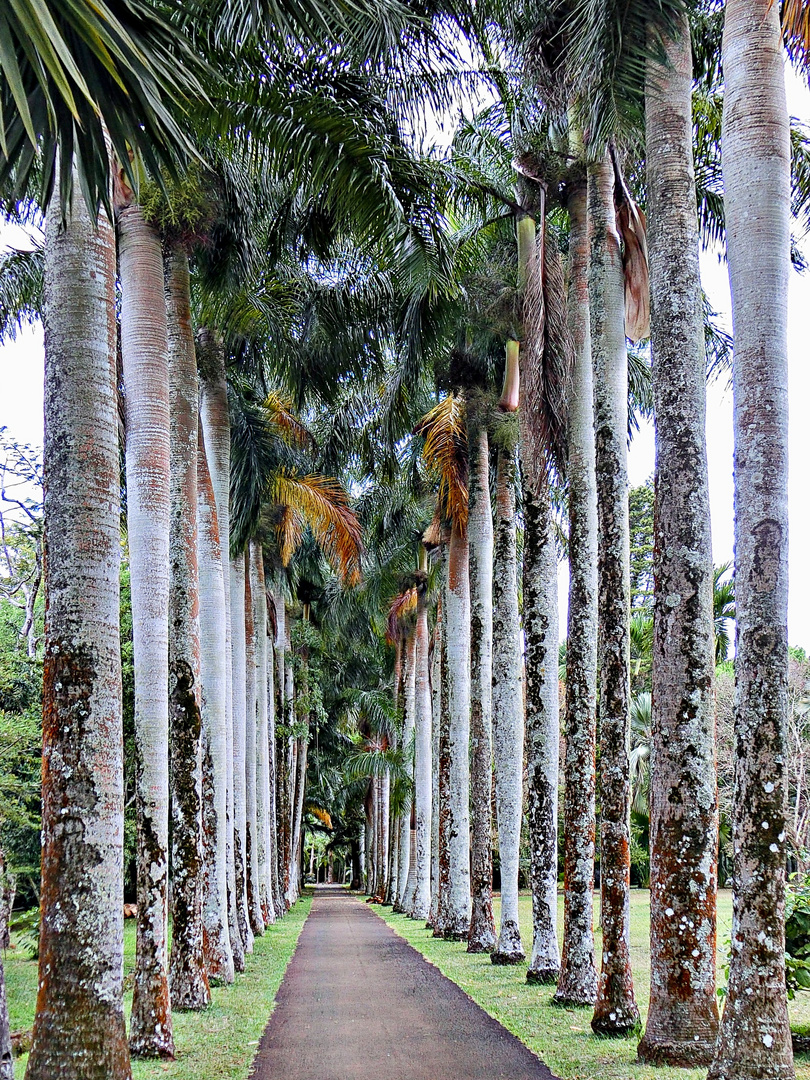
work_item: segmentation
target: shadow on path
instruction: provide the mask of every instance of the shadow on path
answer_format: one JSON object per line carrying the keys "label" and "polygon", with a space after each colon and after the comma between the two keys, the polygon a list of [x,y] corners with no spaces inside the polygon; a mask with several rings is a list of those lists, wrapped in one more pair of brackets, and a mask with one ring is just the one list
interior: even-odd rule
{"label": "shadow on path", "polygon": [[318,887],[310,913],[276,999],[276,1006],[260,1043],[251,1076],[255,1080],[555,1080],[548,1067],[401,938],[362,902],[339,887]]}

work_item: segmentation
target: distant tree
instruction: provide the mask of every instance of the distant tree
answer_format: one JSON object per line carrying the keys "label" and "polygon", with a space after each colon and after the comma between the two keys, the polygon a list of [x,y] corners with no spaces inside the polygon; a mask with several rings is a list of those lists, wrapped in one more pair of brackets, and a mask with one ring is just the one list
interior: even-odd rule
{"label": "distant tree", "polygon": [[654,515],[655,498],[653,482],[649,478],[645,484],[630,489],[629,498],[630,530],[630,564],[631,608],[652,611],[653,585]]}

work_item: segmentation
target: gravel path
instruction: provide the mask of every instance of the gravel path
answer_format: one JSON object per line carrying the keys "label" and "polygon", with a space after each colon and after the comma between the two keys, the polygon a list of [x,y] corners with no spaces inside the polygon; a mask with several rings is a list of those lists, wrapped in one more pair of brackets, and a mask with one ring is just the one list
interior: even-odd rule
{"label": "gravel path", "polygon": [[401,938],[362,901],[338,887],[319,887],[296,949],[281,986],[270,1021],[261,1040],[251,1075],[255,1080],[555,1080],[548,1067]]}

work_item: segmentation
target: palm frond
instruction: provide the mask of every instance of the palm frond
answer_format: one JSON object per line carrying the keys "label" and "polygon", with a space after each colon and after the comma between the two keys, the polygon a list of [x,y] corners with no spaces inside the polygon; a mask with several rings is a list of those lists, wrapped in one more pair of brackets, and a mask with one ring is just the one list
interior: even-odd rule
{"label": "palm frond", "polygon": [[359,582],[362,547],[361,529],[355,512],[350,505],[348,496],[341,484],[336,479],[315,475],[298,476],[286,470],[280,470],[270,479],[267,498],[282,508],[284,526],[279,531],[279,545],[283,565],[289,564],[305,524],[310,528],[316,541],[337,573],[350,585]]}
{"label": "palm frond", "polygon": [[468,516],[468,477],[466,404],[462,396],[450,393],[431,410],[415,427],[414,433],[425,438],[422,454],[425,462],[439,478],[438,503],[445,517],[459,526],[462,530],[466,528]]}
{"label": "palm frond", "polygon": [[0,255],[0,344],[15,339],[18,330],[24,325],[32,325],[40,319],[44,302],[44,259],[42,246],[37,246],[30,250],[9,249]]}

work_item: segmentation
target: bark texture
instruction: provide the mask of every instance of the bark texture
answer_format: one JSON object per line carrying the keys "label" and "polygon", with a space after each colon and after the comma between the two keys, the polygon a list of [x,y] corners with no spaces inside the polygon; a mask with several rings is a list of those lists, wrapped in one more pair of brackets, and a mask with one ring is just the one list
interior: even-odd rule
{"label": "bark texture", "polygon": [[197,519],[198,393],[197,363],[191,322],[189,264],[184,250],[172,247],[165,252],[164,269],[169,357],[169,391],[171,472],[169,648],[169,753],[171,796],[172,872],[171,906],[172,932],[169,977],[172,1008],[198,1010],[210,1003],[210,991],[204,958],[202,910],[203,893],[201,711],[199,588]]}
{"label": "bark texture", "polygon": [[[404,699],[402,743],[407,763],[405,767],[409,780],[413,778],[412,759],[409,754],[413,744],[415,728],[416,694],[416,636],[412,627],[407,635],[405,644],[404,679]],[[411,810],[409,806],[400,816],[397,824],[398,840],[398,893],[393,905],[395,911],[404,913],[406,909],[407,888],[411,862]]]}
{"label": "bark texture", "polygon": [[541,983],[555,982],[559,974],[560,958],[556,932],[557,916],[557,814],[559,755],[559,726],[557,576],[556,548],[549,489],[541,482],[534,491],[524,486],[523,616],[526,647],[526,743],[529,841],[532,898],[533,943],[526,981]]}
{"label": "bark texture", "polygon": [[42,781],[42,861],[38,990],[32,1045],[26,1075],[33,1080],[131,1080],[123,1007],[123,752],[119,618],[120,496],[116,379],[115,242],[113,229],[102,209],[94,225],[74,179],[72,201],[64,229],[56,197],[48,208],[45,245],[45,333],[44,550],[46,563]]}
{"label": "bark texture", "polygon": [[245,568],[244,555],[230,559],[230,591],[232,662],[233,768],[234,812],[234,847],[236,910],[239,930],[245,953],[251,953],[253,949],[253,932],[250,924],[248,901],[246,750],[247,699],[246,691]]}
{"label": "bark texture", "polygon": [[639,1013],[634,996],[629,947],[630,793],[629,768],[629,521],[627,475],[627,360],[624,321],[624,282],[620,244],[615,222],[613,169],[607,157],[588,168],[588,211],[591,233],[589,280],[591,343],[594,366],[594,408],[598,510],[598,589],[600,693],[600,790],[601,812],[600,859],[603,952],[592,1028],[601,1035],[624,1035],[638,1025]]}
{"label": "bark texture", "polygon": [[256,737],[256,772],[257,794],[256,798],[258,883],[258,900],[264,924],[275,922],[275,913],[272,908],[268,858],[269,837],[270,766],[269,755],[268,710],[267,599],[265,585],[262,547],[259,541],[253,540],[250,544],[249,553],[251,590],[255,633],[256,711],[257,716]]}
{"label": "bark texture", "polygon": [[445,608],[447,652],[446,673],[448,722],[446,742],[441,751],[441,756],[446,758],[447,798],[440,806],[440,817],[446,832],[447,854],[447,881],[440,921],[444,939],[465,940],[469,933],[471,900],[470,877],[470,771],[469,760],[470,738],[470,625],[469,542],[465,531],[454,521],[451,533],[447,569],[446,604]]}
{"label": "bark texture", "polygon": [[568,203],[570,223],[569,264],[569,321],[574,352],[568,430],[569,589],[566,670],[564,845],[564,924],[561,968],[555,998],[560,1003],[583,1005],[595,1003],[597,987],[593,922],[593,894],[595,843],[595,774],[597,645],[597,513],[593,408],[593,376],[589,326],[587,188],[582,181],[572,189]]}
{"label": "bark texture", "polygon": [[233,759],[233,706],[230,571],[229,549],[230,541],[229,489],[230,479],[230,432],[224,352],[221,340],[205,327],[197,334],[197,354],[200,379],[200,419],[208,465],[215,497],[224,583],[226,640],[224,657],[226,686],[225,734],[226,740],[226,825],[228,912],[229,936],[235,971],[242,972],[245,966],[244,945],[239,925],[236,880],[234,825],[235,821]]}
{"label": "bark texture", "polygon": [[432,649],[431,668],[432,711],[431,749],[432,753],[431,774],[431,813],[430,906],[426,924],[426,929],[435,929],[438,911],[439,893],[439,769],[440,747],[439,731],[440,725],[442,693],[441,676],[443,631],[442,600],[441,592],[437,601],[436,620]]}
{"label": "bark texture", "polygon": [[784,921],[786,768],[788,543],[787,464],[788,375],[786,330],[789,271],[790,156],[778,7],[767,0],[729,0],[726,6],[723,52],[725,91],[723,127],[723,172],[734,337],[735,523],[736,652],[734,844],[734,909],[728,991],[716,1057],[708,1074],[713,1079],[778,1080],[794,1076],[784,974]]}
{"label": "bark texture", "polygon": [[118,216],[119,270],[121,285],[121,344],[126,420],[127,523],[131,573],[135,702],[138,915],[135,982],[130,1028],[130,1051],[145,1058],[174,1056],[168,981],[169,709],[166,690],[169,683],[169,599],[170,463],[168,346],[161,243],[156,229],[146,223],[138,205],[128,205]]}
{"label": "bark texture", "polygon": [[248,912],[249,920],[254,936],[263,936],[264,924],[260,901],[259,845],[258,831],[257,800],[258,783],[257,754],[257,657],[255,615],[251,580],[250,553],[247,547],[244,556],[245,609],[245,677],[246,699],[245,758],[246,792],[246,865]]}
{"label": "bark texture", "polygon": [[228,892],[227,745],[226,612],[223,565],[215,497],[207,462],[201,430],[198,442],[197,510],[201,661],[200,667],[203,758],[203,818],[202,822],[204,879],[202,911],[204,956],[210,981],[228,984],[234,981],[234,967],[228,919]]}
{"label": "bark texture", "polygon": [[646,1029],[638,1050],[641,1061],[681,1066],[708,1065],[713,1058],[719,1022],[715,976],[718,819],[715,738],[713,581],[708,474],[705,444],[706,383],[702,301],[698,260],[699,240],[692,153],[692,63],[689,24],[685,12],[680,16],[677,36],[665,40],[668,64],[648,61],[646,95],[648,244],[651,282],[652,375],[656,429],[655,570],[650,819],[651,873],[651,993]]}
{"label": "bark texture", "polygon": [[[471,697],[470,702],[470,770],[472,832],[471,843],[471,913],[467,952],[492,952],[496,941],[492,902],[492,715],[493,560],[494,538],[489,483],[489,440],[485,423],[479,423],[478,430],[470,431],[469,535],[469,578],[471,619],[470,640]],[[474,419],[468,407],[468,422]]]}
{"label": "bark texture", "polygon": [[438,810],[437,816],[438,822],[437,844],[438,856],[438,880],[436,892],[436,911],[433,923],[433,937],[443,937],[445,913],[449,883],[450,868],[449,853],[449,821],[447,810],[450,783],[449,734],[449,691],[448,668],[448,624],[447,609],[449,546],[443,549],[443,572],[442,607],[440,631],[438,735],[437,764]]}
{"label": "bark texture", "polygon": [[417,584],[416,659],[415,697],[416,701],[414,786],[415,790],[415,893],[410,914],[415,919],[425,920],[429,916],[431,895],[430,878],[432,812],[432,711],[430,681],[429,632],[426,592],[427,582],[426,577]]}
{"label": "bark texture", "polygon": [[499,446],[498,453],[494,542],[492,704],[495,794],[501,883],[501,911],[499,935],[491,960],[498,964],[517,964],[525,959],[519,925],[518,899],[519,855],[523,805],[523,772],[524,710],[522,676],[522,650],[517,581],[517,544],[515,510],[515,489],[517,474],[517,459],[515,446]]}

